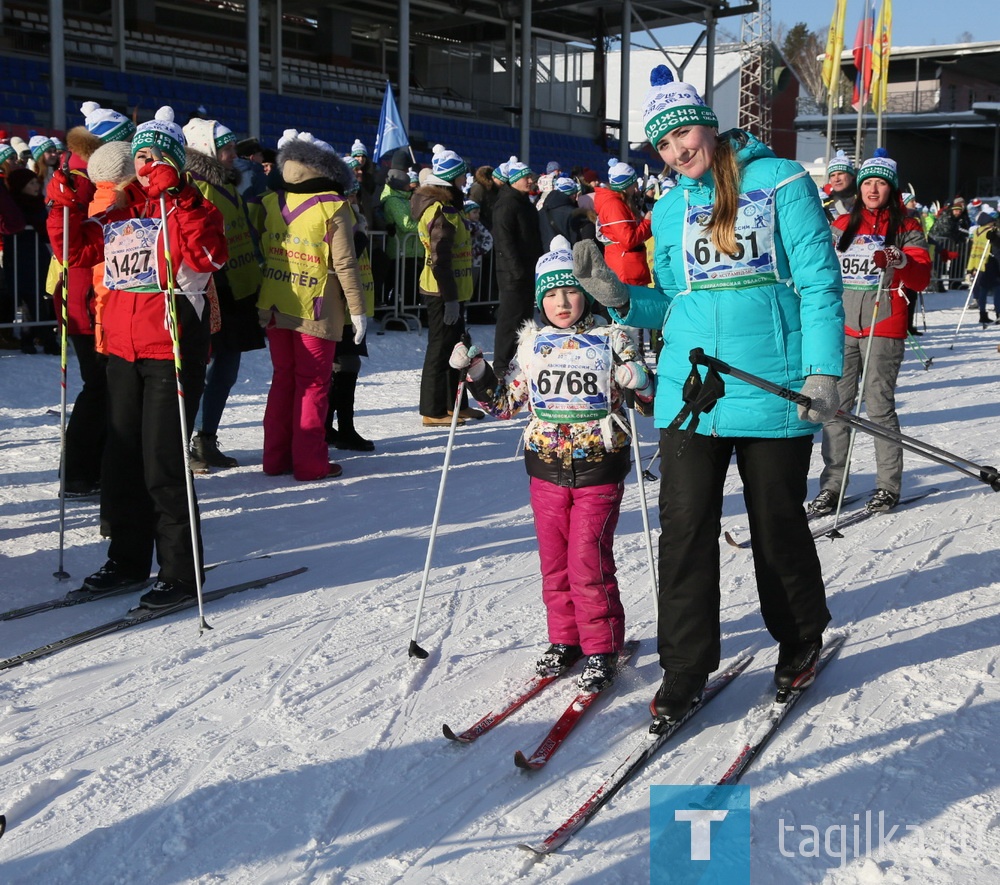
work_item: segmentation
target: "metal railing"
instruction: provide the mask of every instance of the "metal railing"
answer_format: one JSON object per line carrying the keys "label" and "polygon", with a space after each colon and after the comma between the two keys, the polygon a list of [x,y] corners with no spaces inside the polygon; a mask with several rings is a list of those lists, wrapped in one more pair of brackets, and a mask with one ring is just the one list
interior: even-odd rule
{"label": "metal railing", "polygon": [[[0,315],[0,331],[11,330],[19,333],[30,328],[42,328],[55,326],[52,298],[46,292],[46,283],[52,252],[48,245],[32,230],[4,237],[4,248],[2,258],[2,282],[0,286],[0,302],[3,306],[3,311]],[[25,267],[26,262],[30,262],[32,267]]]}
{"label": "metal railing", "polygon": [[[391,330],[416,331],[420,329],[425,308],[419,291],[419,272],[423,264],[423,252],[421,248],[418,258],[414,259],[416,273],[407,273],[407,263],[402,257],[398,260],[389,259],[393,264],[389,274],[390,287],[382,286],[386,296],[376,307],[376,313],[380,318],[384,329]],[[474,274],[474,290],[472,299],[466,303],[466,312],[473,308],[489,311],[499,305],[499,294],[497,289],[493,254],[491,250],[483,256],[478,274]],[[409,233],[397,239],[400,256],[405,256],[413,243],[420,243],[417,233]],[[374,253],[377,244],[388,253],[387,246],[388,234],[384,232],[371,232],[371,248]],[[379,284],[377,279],[375,288],[378,294]]]}
{"label": "metal railing", "polygon": [[960,241],[949,241],[927,237],[932,259],[932,268],[931,279],[926,291],[931,292],[942,292],[952,289],[962,288],[972,244],[970,237]]}

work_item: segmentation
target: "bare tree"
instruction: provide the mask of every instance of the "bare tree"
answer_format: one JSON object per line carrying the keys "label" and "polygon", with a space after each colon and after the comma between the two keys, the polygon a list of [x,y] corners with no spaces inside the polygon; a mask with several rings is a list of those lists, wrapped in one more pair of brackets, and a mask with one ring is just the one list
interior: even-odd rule
{"label": "bare tree", "polygon": [[[782,56],[813,99],[817,101],[826,100],[827,93],[822,77],[823,57],[825,53],[827,36],[825,30],[811,31],[805,23],[800,22],[787,29],[783,22],[776,27],[775,44],[781,47]],[[841,105],[846,89],[849,101],[850,83],[846,77],[838,73],[836,89],[837,95],[836,105]]]}

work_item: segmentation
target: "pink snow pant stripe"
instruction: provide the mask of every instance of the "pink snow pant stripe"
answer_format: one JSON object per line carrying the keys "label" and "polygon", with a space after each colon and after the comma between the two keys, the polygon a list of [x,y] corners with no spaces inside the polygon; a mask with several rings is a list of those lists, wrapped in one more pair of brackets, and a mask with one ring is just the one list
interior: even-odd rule
{"label": "pink snow pant stripe", "polygon": [[325,436],[325,423],[328,407],[328,393],[336,346],[335,342],[297,332],[271,327],[267,331],[273,373],[263,421],[264,431],[263,468],[265,473],[275,475],[291,471],[297,480],[311,480],[327,477],[329,470],[328,451]]}
{"label": "pink snow pant stripe", "polygon": [[533,477],[530,481],[530,497],[538,540],[542,579],[543,600],[546,605],[549,641],[555,643],[580,644],[585,655],[614,652],[622,648],[624,637],[624,613],[620,598],[613,552],[614,534],[619,516],[624,484],[609,484],[576,489],[562,487]]}

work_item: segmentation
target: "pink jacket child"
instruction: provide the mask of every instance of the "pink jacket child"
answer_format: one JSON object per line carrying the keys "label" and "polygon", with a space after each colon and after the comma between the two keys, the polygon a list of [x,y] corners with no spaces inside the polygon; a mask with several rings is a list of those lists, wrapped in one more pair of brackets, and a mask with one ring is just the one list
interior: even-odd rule
{"label": "pink jacket child", "polygon": [[528,322],[521,328],[516,356],[502,379],[498,379],[477,348],[458,343],[451,356],[451,366],[467,370],[472,395],[495,417],[508,420],[526,406],[531,416],[525,432],[525,466],[530,479],[530,497],[539,547],[543,599],[547,612],[549,647],[536,665],[539,675],[561,675],[582,656],[588,657],[579,684],[582,691],[597,692],[609,686],[615,678],[617,655],[624,643],[624,617],[612,548],[626,476],[630,468],[630,429],[623,413],[623,389],[632,389],[642,399],[652,398],[651,379],[632,339],[623,327],[601,325],[591,311],[591,299],[574,276],[572,252],[567,239],[558,235],[536,265],[536,301],[545,325]]}

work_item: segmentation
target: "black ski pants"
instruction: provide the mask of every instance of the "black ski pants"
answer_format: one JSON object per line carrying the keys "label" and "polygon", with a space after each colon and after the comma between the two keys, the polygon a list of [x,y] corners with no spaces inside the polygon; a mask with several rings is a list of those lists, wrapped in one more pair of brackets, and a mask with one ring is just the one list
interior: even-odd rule
{"label": "black ski pants", "polygon": [[[455,345],[461,341],[465,331],[465,303],[460,304],[459,321],[450,325],[444,323],[445,306],[441,297],[424,295],[428,328],[428,337],[421,377],[419,400],[419,414],[426,417],[443,418],[453,409],[460,379],[460,372],[450,367],[449,360]],[[466,408],[468,401],[467,395],[464,389],[459,410]]]}
{"label": "black ski pants", "polygon": [[494,340],[494,359],[493,366],[496,377],[502,380],[517,350],[517,334],[523,324],[534,317],[536,303],[533,276],[524,281],[499,280],[499,301],[496,313],[496,320]]}
{"label": "black ski pants", "polygon": [[103,449],[106,435],[106,357],[95,349],[94,335],[75,334],[69,336],[78,361],[83,386],[76,398],[67,426],[65,460],[67,482],[95,486],[100,482]]}
{"label": "black ski pants", "polygon": [[686,433],[662,429],[660,443],[662,473],[659,500],[660,504],[658,650],[662,668],[707,675],[719,667],[721,655],[720,626],[720,539],[725,479],[734,449],[749,522],[758,595],[765,627],[778,643],[791,643],[819,636],[830,620],[819,560],[804,509],[812,438],[726,438],[694,434],[686,440],[680,458],[676,453]]}
{"label": "black ski pants", "polygon": [[[107,363],[108,404],[108,431],[102,472],[101,513],[111,537],[108,554],[129,575],[148,576],[155,544],[160,579],[196,583],[186,484],[187,452],[181,431],[174,363],[166,360],[142,359],[130,362],[112,354]],[[182,373],[185,412],[189,430],[192,426],[204,386],[205,366],[202,360],[185,361]],[[200,555],[200,525],[198,531]]]}

